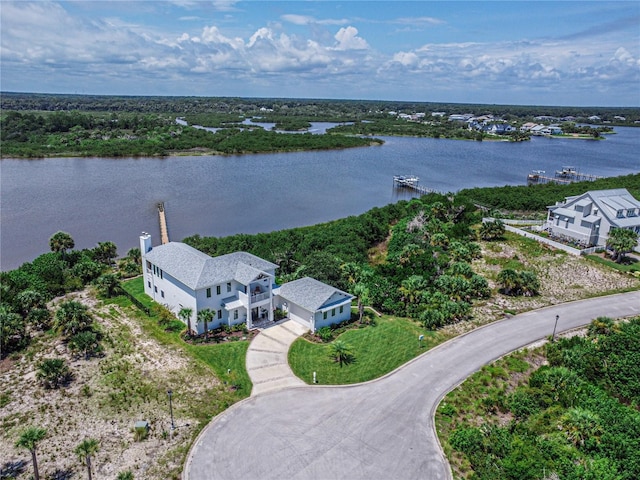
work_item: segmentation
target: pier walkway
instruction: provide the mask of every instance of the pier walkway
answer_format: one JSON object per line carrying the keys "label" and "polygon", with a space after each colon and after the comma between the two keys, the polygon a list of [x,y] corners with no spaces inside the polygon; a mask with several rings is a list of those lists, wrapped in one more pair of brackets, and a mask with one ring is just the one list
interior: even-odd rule
{"label": "pier walkway", "polygon": [[169,239],[166,218],[164,204],[164,202],[162,202],[157,205],[158,209],[160,227],[161,241],[162,244],[166,244],[169,243]]}

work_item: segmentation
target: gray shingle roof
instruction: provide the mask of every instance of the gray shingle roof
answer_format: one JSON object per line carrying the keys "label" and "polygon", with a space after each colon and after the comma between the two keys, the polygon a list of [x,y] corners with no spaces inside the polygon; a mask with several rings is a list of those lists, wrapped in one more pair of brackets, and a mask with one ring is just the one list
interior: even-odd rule
{"label": "gray shingle roof", "polygon": [[164,271],[190,288],[196,290],[235,280],[245,284],[257,277],[261,272],[277,268],[277,265],[246,252],[237,252],[216,257],[212,257],[186,244],[179,242],[171,242],[166,244],[155,247],[145,255],[146,259]]}
{"label": "gray shingle roof", "polygon": [[[606,217],[611,225],[619,227],[632,227],[640,225],[640,216],[627,217],[627,210],[640,208],[640,201],[636,200],[625,188],[620,189],[598,190],[589,191],[582,195],[577,196],[567,197],[565,204],[549,207],[554,213],[574,217],[575,213],[571,215],[574,205],[583,203],[586,198],[590,198],[594,203],[604,217]],[[617,210],[623,210],[624,217],[617,218]],[[582,197],[582,200],[574,201]]]}
{"label": "gray shingle roof", "polygon": [[332,296],[337,293],[343,295],[345,300],[353,298],[353,296],[336,288],[309,277],[306,277],[284,284],[280,287],[277,293],[282,297],[293,303],[298,305],[309,311],[314,312],[318,310],[329,301]]}

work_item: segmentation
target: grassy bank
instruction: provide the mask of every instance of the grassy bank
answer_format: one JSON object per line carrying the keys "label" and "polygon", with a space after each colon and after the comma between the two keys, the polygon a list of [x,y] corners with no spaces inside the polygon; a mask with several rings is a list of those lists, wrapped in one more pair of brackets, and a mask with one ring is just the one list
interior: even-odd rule
{"label": "grassy bank", "polygon": [[[231,390],[231,403],[249,396],[252,388],[252,384],[245,367],[245,356],[249,341],[237,341],[214,344],[199,344],[195,345],[184,342],[180,336],[180,331],[172,328],[170,332],[158,325],[156,318],[147,316],[140,312],[139,318],[145,331],[162,344],[175,346],[181,349],[213,370],[222,383],[230,386],[234,386]],[[144,292],[143,278],[139,277],[124,283],[123,287],[145,305],[151,307],[153,302]],[[130,304],[129,299],[123,301]]]}

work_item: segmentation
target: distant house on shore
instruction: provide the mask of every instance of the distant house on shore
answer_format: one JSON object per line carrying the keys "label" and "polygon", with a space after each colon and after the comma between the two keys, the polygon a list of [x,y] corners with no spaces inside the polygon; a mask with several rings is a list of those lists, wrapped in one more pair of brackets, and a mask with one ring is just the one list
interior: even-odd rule
{"label": "distant house on shore", "polygon": [[[640,234],[640,202],[636,199],[625,189],[603,190],[589,191],[581,195],[569,197],[553,206],[548,207],[548,215],[545,228],[552,236],[572,240],[583,246],[605,246],[611,229],[622,228],[633,230],[636,234]],[[640,252],[640,238],[636,250]]]}
{"label": "distant house on shore", "polygon": [[184,243],[174,241],[153,248],[150,235],[145,233],[140,237],[145,293],[155,301],[166,306],[176,315],[184,308],[191,309],[191,328],[198,333],[204,333],[204,322],[198,323],[198,312],[204,309],[211,309],[215,315],[208,325],[209,329],[246,323],[248,328],[265,326],[273,322],[275,308],[281,309],[287,317],[303,325],[313,332],[324,326],[341,322],[350,318],[353,296],[336,288],[307,277],[278,286],[275,282],[275,271],[279,266],[246,252],[236,252],[216,257],[212,257]]}

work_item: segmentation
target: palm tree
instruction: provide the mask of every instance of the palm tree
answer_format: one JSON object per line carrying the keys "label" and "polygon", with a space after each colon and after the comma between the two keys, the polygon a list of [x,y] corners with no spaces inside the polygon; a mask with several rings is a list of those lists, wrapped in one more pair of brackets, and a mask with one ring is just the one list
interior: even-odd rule
{"label": "palm tree", "polygon": [[88,473],[88,479],[91,480],[92,479],[91,468],[91,458],[99,449],[99,442],[95,439],[85,439],[76,447],[75,452],[78,458],[81,462],[85,462],[87,467]]}
{"label": "palm tree", "polygon": [[86,305],[76,301],[70,300],[61,303],[54,317],[54,328],[58,331],[66,336],[71,336],[82,331],[87,330],[90,326],[93,320]]}
{"label": "palm tree", "polygon": [[197,315],[198,317],[198,321],[203,321],[204,323],[205,338],[208,338],[208,322],[210,322],[213,318],[215,314],[215,312],[209,308],[205,308],[205,309],[199,311]]}
{"label": "palm tree", "polygon": [[187,324],[187,334],[190,338],[192,336],[191,323],[191,318],[193,311],[193,309],[185,307],[184,307],[179,311],[178,315],[181,320],[185,323]]}
{"label": "palm tree", "polygon": [[638,235],[633,230],[621,228],[614,228],[609,233],[609,237],[607,241],[607,247],[613,250],[613,259],[618,263],[622,262],[625,254],[631,252],[637,244],[638,240]]}
{"label": "palm tree", "polygon": [[58,231],[50,238],[49,243],[51,251],[56,252],[62,252],[63,258],[67,250],[74,249],[75,243],[71,235],[65,232]]}
{"label": "palm tree", "polygon": [[35,480],[39,480],[39,474],[37,462],[36,448],[38,443],[45,438],[47,431],[44,429],[37,427],[30,427],[23,431],[15,445],[18,447],[24,448],[30,451],[34,468],[34,476]]}
{"label": "palm tree", "polygon": [[505,294],[511,295],[520,288],[520,275],[516,271],[512,269],[506,268],[501,271],[497,276],[497,280],[502,286]]}
{"label": "palm tree", "polygon": [[129,259],[138,265],[141,265],[141,252],[139,248],[131,248],[127,253],[127,258]]}
{"label": "palm tree", "polygon": [[97,246],[93,250],[94,256],[97,261],[106,265],[111,265],[114,259],[117,255],[117,246],[112,242],[109,241],[105,242],[99,242]]}
{"label": "palm tree", "polygon": [[100,276],[95,282],[99,292],[104,296],[108,298],[114,297],[119,292],[120,288],[120,283],[119,279],[117,275],[113,273],[107,273]]}
{"label": "palm tree", "polygon": [[27,289],[18,294],[16,298],[20,306],[23,316],[26,316],[32,310],[36,308],[46,308],[46,300],[43,294],[38,291],[31,289]]}
{"label": "palm tree", "polygon": [[586,441],[590,439],[594,440],[598,442],[603,432],[598,415],[588,410],[578,407],[568,410],[561,418],[562,426],[569,440],[576,446],[583,446]]}
{"label": "palm tree", "polygon": [[45,388],[50,389],[57,389],[62,384],[66,383],[72,378],[72,374],[66,362],[63,358],[45,358],[37,366],[36,378],[40,381]]}
{"label": "palm tree", "polygon": [[336,340],[329,345],[331,358],[332,356],[335,361],[339,362],[340,367],[351,362],[353,358],[353,356],[350,350],[350,346],[342,340]]}

